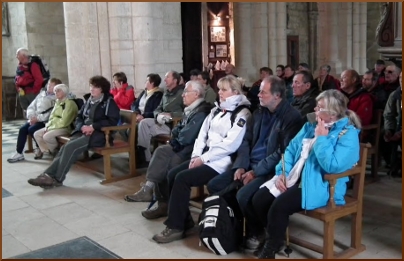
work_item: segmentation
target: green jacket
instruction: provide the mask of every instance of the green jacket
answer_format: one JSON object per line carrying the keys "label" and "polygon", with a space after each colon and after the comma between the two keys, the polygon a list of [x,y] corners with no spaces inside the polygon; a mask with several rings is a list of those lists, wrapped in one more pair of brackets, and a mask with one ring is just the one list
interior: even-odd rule
{"label": "green jacket", "polygon": [[214,105],[214,102],[215,104],[217,98],[217,94],[209,84],[206,89],[205,97],[205,101],[213,105]]}
{"label": "green jacket", "polygon": [[74,121],[76,117],[78,112],[78,108],[75,102],[72,100],[66,98],[66,99],[62,101],[56,100],[55,106],[54,107],[51,113],[49,120],[46,125],[47,130],[62,129],[66,128],[70,131],[72,131],[72,126],[71,126]]}
{"label": "green jacket", "polygon": [[155,109],[154,113],[154,117],[156,118],[158,114],[163,112],[170,113],[172,117],[181,117],[184,109],[183,99],[182,96],[183,90],[180,86],[176,86],[173,90],[169,91],[167,89],[165,90],[161,101],[159,106]]}

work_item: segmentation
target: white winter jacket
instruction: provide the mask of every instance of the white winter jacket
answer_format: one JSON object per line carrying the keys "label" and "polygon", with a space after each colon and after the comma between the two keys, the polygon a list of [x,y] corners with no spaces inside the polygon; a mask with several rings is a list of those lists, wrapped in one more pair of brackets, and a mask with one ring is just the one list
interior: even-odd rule
{"label": "white winter jacket", "polygon": [[[215,103],[216,107],[212,109],[210,114],[205,119],[198,136],[195,142],[192,157],[201,157],[202,161],[208,166],[212,168],[220,174],[231,168],[232,162],[230,155],[237,151],[243,140],[243,138],[247,128],[247,122],[251,117],[251,112],[246,108],[241,110],[236,117],[234,121],[233,127],[231,127],[231,111],[234,111],[239,105],[250,105],[250,103],[244,95],[235,95],[228,98],[219,105]],[[215,117],[214,115],[215,111],[219,108],[222,110]],[[204,148],[208,148],[208,150],[204,152]]]}
{"label": "white winter jacket", "polygon": [[27,111],[27,119],[31,119],[32,117],[36,116],[39,122],[45,122],[49,119],[52,109],[55,103],[56,97],[53,93],[48,95],[46,90],[42,90],[36,97],[32,103],[28,106]]}

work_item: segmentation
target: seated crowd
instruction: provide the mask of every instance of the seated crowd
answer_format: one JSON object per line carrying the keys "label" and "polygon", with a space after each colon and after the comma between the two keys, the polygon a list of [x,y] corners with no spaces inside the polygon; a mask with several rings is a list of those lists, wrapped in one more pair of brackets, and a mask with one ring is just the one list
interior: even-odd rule
{"label": "seated crowd", "polygon": [[[303,210],[310,210],[325,206],[330,196],[321,176],[327,173],[340,173],[350,169],[359,161],[360,128],[373,123],[373,110],[384,109],[383,136],[386,164],[395,164],[394,152],[401,143],[401,68],[393,64],[384,69],[384,62],[379,60],[375,65],[375,70],[365,72],[362,78],[357,71],[349,69],[342,72],[340,81],[330,75],[331,67],[327,65],[320,66],[319,75],[315,80],[306,63],[299,64],[298,70],[289,65],[277,65],[275,77],[271,68],[265,67],[260,68],[260,79],[249,88],[243,85],[234,73],[236,67],[228,65],[228,74],[217,81],[218,93],[211,87],[210,73],[192,70],[190,81],[184,81],[184,77],[176,71],[168,71],[165,76],[165,91],[159,88],[162,79],[155,72],[147,75],[144,89],[136,99],[134,92],[134,87],[128,84],[125,73],[120,72],[113,74],[113,85],[103,76],[90,77],[90,97],[80,109],[71,98],[69,88],[58,79],[52,78],[46,87],[27,108],[27,123],[20,128],[15,154],[7,161],[12,163],[24,160],[23,150],[28,134],[32,137],[37,147],[35,159],[39,159],[47,152],[54,157],[52,163],[36,178],[28,180],[29,184],[45,188],[61,186],[70,168],[78,159],[79,155],[90,148],[105,146],[107,142],[101,128],[120,124],[120,109],[131,110],[136,113],[137,129],[136,152],[138,167],[147,167],[146,180],[139,191],[124,197],[127,202],[153,202],[148,208],[140,213],[147,219],[166,218],[162,232],[153,236],[153,240],[159,243],[166,243],[184,238],[187,231],[195,226],[189,210],[191,188],[206,185],[210,195],[220,192],[235,180],[240,180],[243,185],[235,196],[242,214],[246,220],[247,235],[246,248],[257,250],[258,258],[273,258],[282,246],[290,215]],[[347,187],[348,178],[340,178],[336,183],[334,196],[336,204],[343,205]],[[151,152],[151,138],[162,134],[172,136],[168,142]],[[60,135],[70,135],[70,140],[58,150],[56,137]],[[122,139],[127,139],[128,132],[118,132]],[[282,148],[286,148],[284,152],[284,170],[281,161]],[[182,119],[173,127],[173,118]],[[111,145],[115,136],[109,136]]]}

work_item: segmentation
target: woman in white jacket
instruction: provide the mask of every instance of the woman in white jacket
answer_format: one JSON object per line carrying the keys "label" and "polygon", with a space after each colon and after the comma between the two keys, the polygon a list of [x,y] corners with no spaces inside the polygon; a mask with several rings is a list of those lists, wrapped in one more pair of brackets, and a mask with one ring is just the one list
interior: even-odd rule
{"label": "woman in white jacket", "polygon": [[48,120],[52,110],[55,103],[56,97],[53,90],[54,86],[62,83],[61,80],[54,78],[50,79],[46,90],[42,90],[36,97],[32,103],[28,106],[27,111],[27,117],[28,121],[20,128],[19,133],[17,139],[16,152],[9,158],[6,160],[10,163],[21,161],[25,159],[23,153],[28,134],[30,135],[35,142],[37,150],[38,146],[34,138],[34,134],[36,131],[45,127],[45,124]]}
{"label": "woman in white jacket", "polygon": [[200,186],[206,184],[214,177],[224,172],[231,167],[232,162],[231,155],[236,152],[240,145],[246,132],[247,122],[251,118],[251,113],[248,108],[236,109],[240,106],[250,106],[250,103],[242,93],[240,82],[233,75],[227,75],[218,81],[220,104],[215,103],[216,106],[206,118],[195,142],[193,152],[190,160],[169,171],[167,179],[168,185],[168,191],[159,193],[169,193],[168,218],[164,223],[166,227],[160,234],[156,234],[152,239],[159,243],[166,243],[183,238],[185,235],[185,231],[193,227],[194,223],[189,211],[189,204],[191,187]]}

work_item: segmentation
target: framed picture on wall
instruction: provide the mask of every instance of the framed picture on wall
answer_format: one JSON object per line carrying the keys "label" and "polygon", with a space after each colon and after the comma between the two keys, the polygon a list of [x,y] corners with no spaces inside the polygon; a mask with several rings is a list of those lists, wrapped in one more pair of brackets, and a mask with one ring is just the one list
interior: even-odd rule
{"label": "framed picture on wall", "polygon": [[227,57],[227,45],[225,44],[223,45],[216,45],[216,57]]}
{"label": "framed picture on wall", "polygon": [[211,42],[226,42],[226,27],[222,26],[217,26],[215,27],[210,27],[210,34]]}

